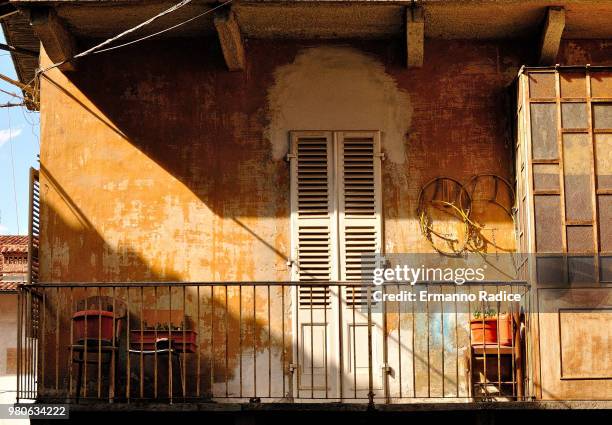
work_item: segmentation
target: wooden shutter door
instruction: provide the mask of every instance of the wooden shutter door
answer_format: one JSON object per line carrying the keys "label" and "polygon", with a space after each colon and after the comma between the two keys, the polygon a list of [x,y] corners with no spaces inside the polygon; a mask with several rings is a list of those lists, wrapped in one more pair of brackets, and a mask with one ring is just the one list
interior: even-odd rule
{"label": "wooden shutter door", "polygon": [[[342,132],[336,134],[339,227],[340,263],[340,279],[347,282],[371,281],[377,255],[382,249],[382,231],[381,164],[380,137],[379,132]],[[345,397],[363,396],[368,387],[369,382],[367,309],[367,290],[361,286],[349,287],[345,290],[342,303],[344,357]],[[382,344],[382,313],[373,313],[371,317],[372,321],[372,344],[374,383],[377,388],[381,386],[382,356],[381,350]]]}
{"label": "wooden shutter door", "polygon": [[295,326],[294,353],[298,372],[296,378],[297,397],[329,397],[336,387],[330,378],[338,375],[332,370],[337,361],[333,356],[338,350],[334,347],[337,343],[337,325],[331,312],[334,308],[332,304],[337,303],[333,288],[310,287],[307,282],[311,281],[338,281],[336,200],[334,187],[333,140],[331,132],[292,132],[290,156],[291,162],[291,203],[293,280],[304,282],[294,294],[294,315],[297,319]]}

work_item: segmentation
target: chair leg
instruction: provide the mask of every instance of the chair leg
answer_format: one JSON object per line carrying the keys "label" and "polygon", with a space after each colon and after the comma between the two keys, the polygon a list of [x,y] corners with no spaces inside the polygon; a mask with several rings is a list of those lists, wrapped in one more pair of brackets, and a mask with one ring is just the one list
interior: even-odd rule
{"label": "chair leg", "polygon": [[185,397],[186,391],[184,379],[183,374],[183,362],[182,357],[180,353],[176,353],[176,354],[178,358],[179,369],[180,385],[181,383],[182,396],[183,400]]}
{"label": "chair leg", "polygon": [[83,363],[83,352],[79,351],[78,360],[77,359],[78,367],[77,375],[76,392],[76,400],[77,404],[79,402],[82,383]]}
{"label": "chair leg", "polygon": [[116,365],[116,351],[110,352],[109,373],[109,403],[112,403],[114,400],[115,389]]}

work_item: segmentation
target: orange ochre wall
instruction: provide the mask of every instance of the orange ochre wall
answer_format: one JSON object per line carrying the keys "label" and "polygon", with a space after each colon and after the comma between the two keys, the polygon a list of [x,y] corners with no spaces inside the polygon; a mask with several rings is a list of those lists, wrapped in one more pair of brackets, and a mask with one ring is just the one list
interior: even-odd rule
{"label": "orange ochre wall", "polygon": [[[386,252],[431,252],[431,247],[419,231],[416,209],[420,186],[436,176],[450,176],[464,183],[474,174],[489,173],[513,180],[511,99],[504,100],[520,66],[529,58],[531,45],[511,42],[427,40],[424,68],[407,70],[401,41],[336,42],[248,41],[246,70],[233,73],[226,71],[216,38],[148,43],[79,60],[77,72],[63,74],[57,68],[45,74],[41,82],[41,282],[198,281],[267,281],[290,280],[286,262],[290,255],[289,166],[284,159],[290,130],[382,130],[382,148],[387,158],[383,163],[384,246]],[[564,42],[560,55],[561,63],[596,63],[610,54],[605,42]],[[257,328],[258,319],[244,329],[243,342],[264,345],[268,330]],[[498,241],[515,244],[511,221],[498,222]],[[56,351],[49,347],[48,361],[51,365]],[[232,321],[230,335],[238,332],[238,324]],[[236,356],[230,357],[229,368],[235,370]],[[48,322],[48,333],[61,324]],[[217,324],[202,312],[204,322]],[[228,376],[220,374],[214,382],[222,382]],[[270,330],[278,336],[279,322]],[[223,303],[224,294],[214,294]],[[41,67],[50,64],[45,56]]]}

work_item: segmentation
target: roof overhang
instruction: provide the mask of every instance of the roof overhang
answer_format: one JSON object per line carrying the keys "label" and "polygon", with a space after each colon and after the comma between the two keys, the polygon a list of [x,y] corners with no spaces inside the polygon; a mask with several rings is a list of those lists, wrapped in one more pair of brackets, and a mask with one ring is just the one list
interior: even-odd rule
{"label": "roof overhang", "polygon": [[[548,0],[427,0],[415,1],[355,0],[351,1],[337,0],[235,0],[231,7],[242,37],[256,39],[379,39],[406,37],[406,8],[422,6],[424,15],[424,37],[444,39],[519,39],[534,40],[541,34],[548,6],[559,6],[565,9],[564,39],[612,39],[612,0],[559,0],[552,3]],[[108,38],[134,26],[175,4],[179,0],[60,0],[52,1],[30,0],[13,0],[9,2],[23,13],[7,17],[2,24],[8,41],[14,45],[31,50],[38,48],[38,41],[28,22],[30,10],[43,7],[52,7],[68,32],[85,47],[93,46],[95,40]],[[134,34],[135,38],[176,24],[219,5],[219,1],[195,0],[188,5],[156,21],[145,29]],[[215,36],[217,32],[214,21],[214,14],[210,13],[188,24],[163,34],[158,38],[175,38]],[[32,78],[36,66],[34,58],[12,53],[20,80],[25,83]]]}

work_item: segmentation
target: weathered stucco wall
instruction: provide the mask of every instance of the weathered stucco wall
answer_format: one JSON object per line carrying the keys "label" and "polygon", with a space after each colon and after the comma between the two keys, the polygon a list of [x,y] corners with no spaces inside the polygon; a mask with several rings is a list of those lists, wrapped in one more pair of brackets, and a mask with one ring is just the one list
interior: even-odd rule
{"label": "weathered stucco wall", "polygon": [[[420,233],[416,211],[419,188],[432,178],[445,175],[466,183],[473,174],[490,173],[512,180],[512,152],[511,119],[505,99],[507,89],[527,55],[518,44],[493,42],[427,41],[425,67],[417,70],[406,70],[401,42],[308,43],[248,41],[246,71],[228,74],[214,39],[146,44],[81,60],[78,72],[65,75],[54,69],[43,77],[41,96],[41,190],[42,194],[41,281],[236,281],[289,280],[290,274],[286,264],[290,251],[289,210],[289,168],[283,157],[288,145],[288,130],[381,129],[386,160],[383,164],[384,244],[387,252],[431,252],[431,247]],[[240,302],[233,287],[228,294],[229,322],[222,308],[201,311],[201,335],[229,335],[229,376],[224,371],[225,364],[216,365],[213,379],[223,392],[226,377],[233,382],[230,394],[237,394],[237,344],[261,349],[272,333],[274,365],[283,352],[278,321],[265,326],[266,295],[245,291]],[[496,230],[498,244],[513,249],[512,221],[496,213],[487,220],[487,228]],[[241,311],[251,311],[254,297],[262,317],[248,322],[241,333],[238,328]],[[220,343],[213,354],[200,347],[204,355],[224,363],[225,347]],[[207,302],[225,306],[225,293],[220,287]],[[265,365],[259,376],[266,376],[269,358],[257,351],[258,365]],[[70,328],[67,319],[60,324],[49,321],[47,331]],[[570,60],[577,48],[565,45],[562,55]],[[278,317],[287,306],[273,305],[271,317]],[[152,293],[146,293],[143,302],[150,306],[155,300]],[[444,377],[436,376],[431,386],[437,389]],[[432,356],[432,368],[444,361]],[[285,340],[285,353],[291,353],[290,340]],[[50,348],[48,362],[53,363],[54,350]],[[69,343],[64,334],[61,345]],[[204,366],[203,377],[211,371]]]}
{"label": "weathered stucco wall", "polygon": [[[382,129],[386,161],[383,166],[384,185],[385,245],[390,253],[428,250],[416,227],[416,199],[421,185],[433,177],[447,175],[464,181],[475,173],[494,173],[510,179],[512,162],[505,103],[500,100],[522,60],[515,50],[494,43],[428,42],[428,58],[423,69],[407,71],[402,65],[400,44],[381,43],[308,45],[251,41],[249,45],[249,66],[245,73],[227,73],[212,42],[174,44],[160,50],[150,45],[84,60],[79,71],[68,78],[53,70],[42,82],[42,135],[43,249],[42,280],[276,280],[289,278],[285,262],[289,252],[288,201],[288,166],[282,158],[287,146],[288,129]],[[194,49],[211,53],[193,55]]]}

